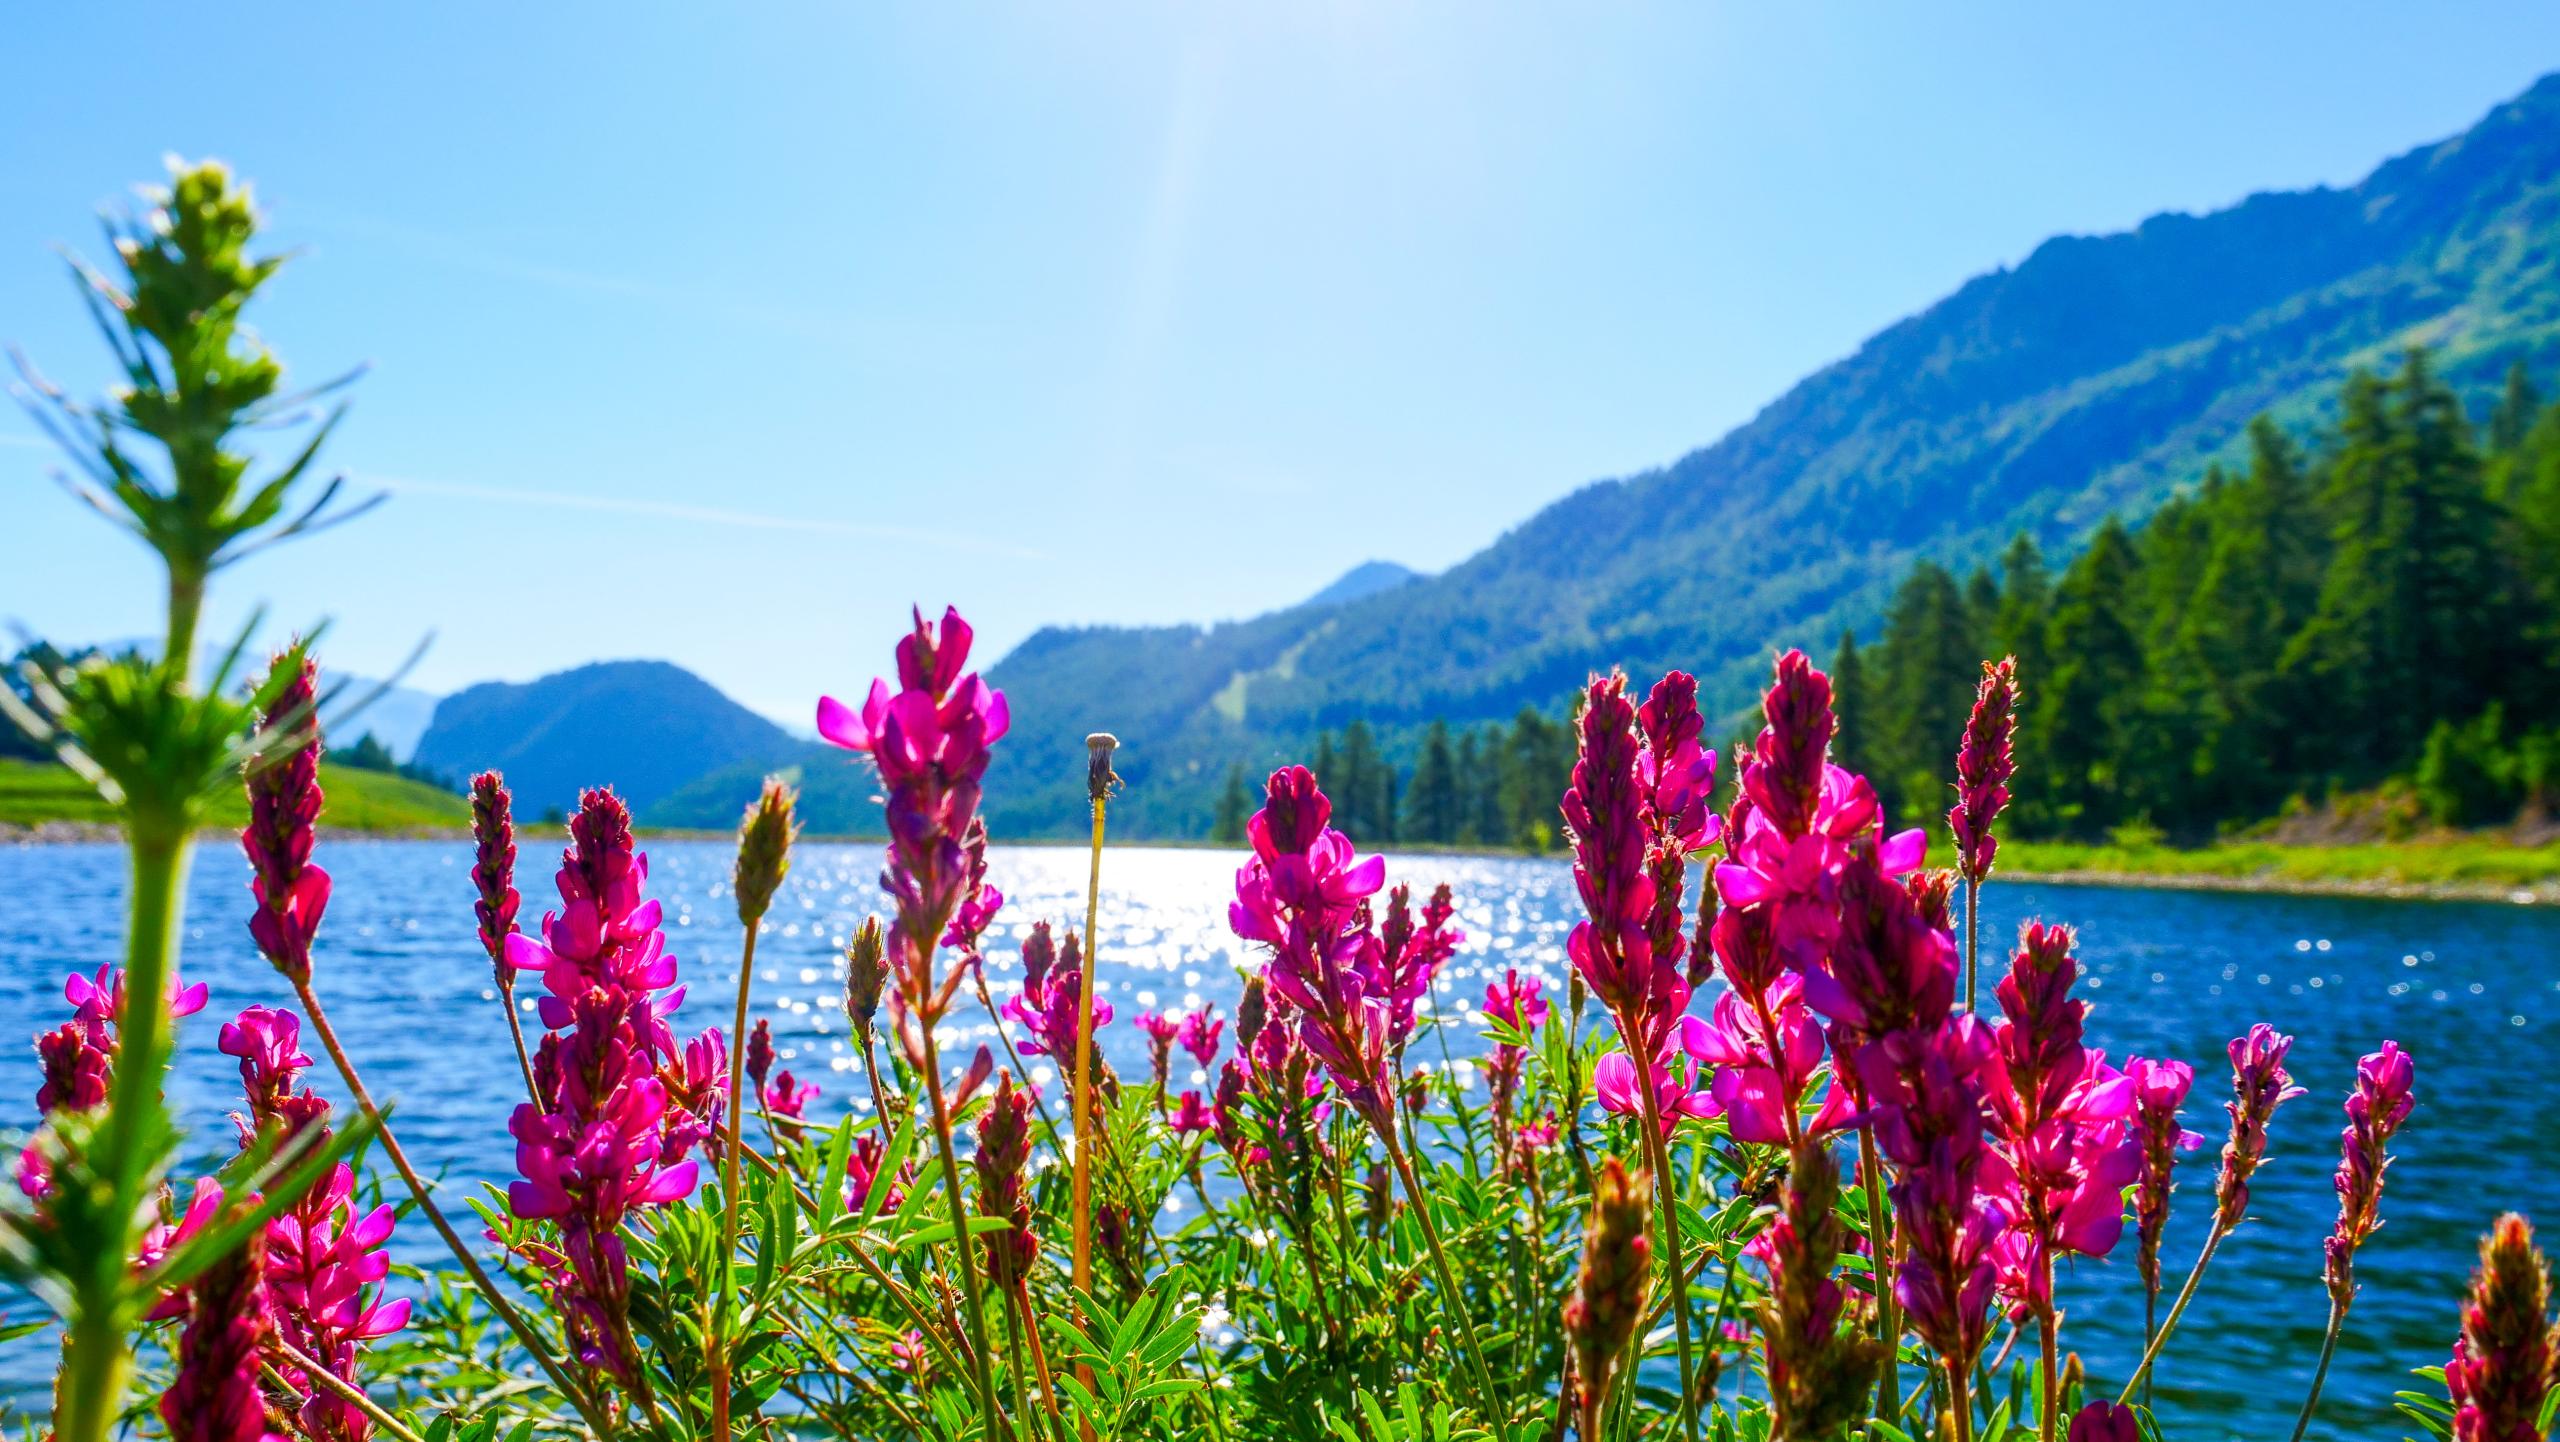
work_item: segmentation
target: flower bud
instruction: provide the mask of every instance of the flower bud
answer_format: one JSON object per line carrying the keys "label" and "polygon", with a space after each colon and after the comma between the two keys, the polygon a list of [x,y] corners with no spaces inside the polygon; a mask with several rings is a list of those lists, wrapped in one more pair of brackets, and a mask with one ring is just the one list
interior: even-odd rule
{"label": "flower bud", "polygon": [[797,832],[793,814],[797,793],[779,777],[767,776],[758,799],[747,808],[741,828],[733,881],[737,912],[742,924],[751,929],[758,925],[789,868],[789,850]]}
{"label": "flower bud", "polygon": [[516,931],[520,897],[513,880],[516,851],[511,810],[511,795],[500,773],[491,769],[474,776],[471,783],[472,828],[475,842],[473,876],[478,895],[475,910],[479,925],[479,939],[491,960],[496,981],[501,990],[512,990],[517,971],[505,958],[506,938]]}
{"label": "flower bud", "polygon": [[1236,1013],[1237,1045],[1239,1051],[1250,1051],[1266,1025],[1268,1003],[1266,985],[1261,976],[1257,974],[1248,979]]}
{"label": "flower bud", "polygon": [[1616,1157],[1608,1157],[1593,1175],[1593,1205],[1586,1224],[1582,1260],[1576,1290],[1563,1309],[1563,1325],[1577,1362],[1583,1412],[1581,1436],[1599,1437],[1598,1421],[1648,1307],[1651,1261],[1647,1224],[1651,1201],[1649,1173],[1641,1169],[1630,1175]]}
{"label": "flower bud", "polygon": [[848,944],[844,1007],[848,1020],[859,1029],[868,1029],[876,1016],[887,977],[882,926],[877,916],[867,916]]}

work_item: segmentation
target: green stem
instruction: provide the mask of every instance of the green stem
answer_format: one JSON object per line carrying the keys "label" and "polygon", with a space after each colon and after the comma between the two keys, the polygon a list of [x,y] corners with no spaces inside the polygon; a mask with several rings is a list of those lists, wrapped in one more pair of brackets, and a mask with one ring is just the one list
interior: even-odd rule
{"label": "green stem", "polygon": [[167,631],[161,660],[182,682],[192,678],[195,642],[206,586],[206,578],[201,572],[172,563],[169,571]]}
{"label": "green stem", "polygon": [[952,1134],[952,1121],[941,1073],[938,1050],[931,1025],[920,1022],[926,1075],[941,1168],[954,1228],[953,1248],[962,1286],[970,1351],[969,1362],[978,1392],[985,1404],[984,1433],[990,1442],[998,1442],[1008,1431],[992,1381],[980,1286]]}
{"label": "green stem", "polygon": [[727,1442],[731,1434],[730,1400],[731,1362],[728,1334],[729,1316],[734,1303],[734,1280],[740,1204],[740,1160],[746,1030],[758,926],[752,920],[746,924],[738,976],[729,1058],[728,1101],[722,1183],[723,1193],[721,1272],[713,1329],[707,1341],[712,1354],[712,1431],[716,1442]]}
{"label": "green stem", "polygon": [[1640,1081],[1643,1114],[1639,1121],[1654,1179],[1656,1199],[1656,1250],[1668,1264],[1680,1379],[1680,1416],[1688,1442],[1697,1442],[1700,1436],[1697,1416],[1695,1378],[1688,1299],[1688,1281],[1674,1196],[1675,1184],[1659,1120],[1660,1104],[1651,1056],[1635,1045],[1632,1031],[1626,1035]]}
{"label": "green stem", "polygon": [[2153,1337],[2137,1367],[2117,1399],[2118,1406],[2128,1405],[2134,1393],[2144,1382],[2187,1306],[2197,1290],[2202,1277],[2219,1244],[2228,1233],[2218,1224],[2208,1235],[2196,1261],[2160,1329]]}
{"label": "green stem", "polygon": [[1968,878],[1966,882],[1965,928],[1964,1009],[1969,1013],[1976,1009],[1976,982],[1977,972],[1979,881]]}
{"label": "green stem", "polygon": [[2291,1442],[2302,1442],[2321,1395],[2345,1321],[2347,1308],[2342,1300],[2333,1299],[2323,1344],[2309,1391],[2291,1436]]}
{"label": "green stem", "polygon": [[[2039,1436],[2042,1442],[2055,1442],[2058,1432],[2062,1389],[2059,1368],[2058,1336],[2059,1318],[2049,1299],[2039,1313],[2041,1371],[2040,1424]],[[2046,1258],[2046,1295],[2051,1296],[2051,1258]]]}
{"label": "green stem", "polygon": [[307,976],[293,981],[308,1018],[362,1113],[374,1123],[385,1152],[417,1204],[497,1316],[511,1330],[543,1372],[601,1439],[612,1435],[609,1419],[576,1378],[555,1359],[539,1334],[508,1299],[431,1198],[427,1186],[410,1162],[333,1029]]}
{"label": "green stem", "polygon": [[190,848],[183,819],[159,823],[129,812],[130,890],[124,1001],[117,1020],[118,1052],[106,1122],[94,1142],[97,1166],[108,1174],[112,1189],[104,1214],[127,1235],[98,1248],[74,1283],[72,1315],[66,1326],[64,1372],[54,1429],[62,1442],[104,1442],[115,1426],[130,1370],[131,1352],[127,1329],[129,1229],[142,1208],[144,1188],[155,1174],[152,1153],[165,1126],[161,1087],[170,1021],[166,999],[176,958]]}
{"label": "green stem", "polygon": [[1508,1418],[1496,1406],[1497,1395],[1471,1318],[1431,1216],[1430,1204],[1408,1159],[1394,1137],[1392,1127],[1379,1128],[1391,1162],[1405,1188],[1426,1243],[1443,1293],[1448,1314],[1455,1319],[1473,1374],[1479,1410],[1485,1425],[1500,1428]]}
{"label": "green stem", "polygon": [[1900,1317],[1891,1276],[1890,1233],[1883,1192],[1880,1160],[1871,1126],[1859,1128],[1860,1173],[1867,1213],[1871,1278],[1878,1305],[1876,1330],[1885,1350],[1879,1379],[1881,1415],[1888,1419],[1898,1419],[1902,1407],[1899,1383]]}

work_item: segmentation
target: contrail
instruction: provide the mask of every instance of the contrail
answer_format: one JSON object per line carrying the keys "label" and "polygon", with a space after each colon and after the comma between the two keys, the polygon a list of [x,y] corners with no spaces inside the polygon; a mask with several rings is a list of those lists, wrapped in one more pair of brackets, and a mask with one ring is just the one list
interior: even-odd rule
{"label": "contrail", "polygon": [[[903,541],[1025,560],[1048,559],[1043,552],[961,532],[859,523],[826,518],[797,517],[657,500],[599,496],[507,486],[429,480],[364,473],[350,473],[351,482],[397,493],[563,508],[757,530],[777,530]],[[38,437],[0,432],[0,446],[42,450],[52,449],[51,441]]]}
{"label": "contrail", "polygon": [[1044,553],[960,532],[858,523],[832,519],[788,516],[658,500],[600,496],[508,486],[437,481],[356,472],[350,481],[399,493],[502,502],[665,519],[749,529],[823,533],[873,539],[892,539],[1026,559],[1045,559]]}

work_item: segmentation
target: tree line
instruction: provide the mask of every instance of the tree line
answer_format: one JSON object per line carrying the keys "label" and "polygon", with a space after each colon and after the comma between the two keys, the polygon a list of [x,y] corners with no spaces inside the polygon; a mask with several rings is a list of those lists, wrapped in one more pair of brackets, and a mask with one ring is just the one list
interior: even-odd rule
{"label": "tree line", "polygon": [[[1400,768],[1382,752],[1379,740],[1365,721],[1353,720],[1339,733],[1320,734],[1310,763],[1336,805],[1335,824],[1366,845],[1392,842],[1550,850],[1561,844],[1557,806],[1575,759],[1575,740],[1569,715],[1526,706],[1510,722],[1458,728],[1436,719],[1423,731],[1410,768]],[[1242,766],[1231,767],[1215,817],[1213,838],[1229,845],[1244,840],[1246,818],[1261,802]]]}
{"label": "tree line", "polygon": [[[1832,664],[1843,764],[1872,776],[1895,818],[1942,827],[1953,758],[1984,658],[2016,655],[2024,689],[2012,834],[2097,840],[2130,825],[2193,841],[2342,793],[2405,780],[2438,821],[2469,826],[2503,821],[2560,795],[2560,403],[2547,404],[2520,362],[2484,421],[2476,425],[2418,348],[2387,375],[2359,369],[2342,384],[2332,422],[2299,439],[2265,415],[2250,423],[2238,465],[2218,465],[2139,522],[2112,515],[2058,572],[2026,534],[1965,577],[1934,561],[1917,562],[1894,593],[1875,641],[1842,635]],[[1337,803],[1337,823],[1367,844],[1395,842],[1550,849],[1560,843],[1556,807],[1574,759],[1571,698],[1551,714],[1527,706],[1507,724],[1429,725],[1401,768],[1362,720],[1318,737],[1312,763]],[[1231,768],[1215,818],[1215,839],[1238,843],[1257,798],[1242,766]]]}
{"label": "tree line", "polygon": [[1876,641],[1843,636],[1834,665],[1846,764],[1870,772],[1899,815],[1937,815],[1981,657],[2016,654],[2024,686],[2014,826],[2021,834],[2094,838],[2132,824],[2191,840],[2335,794],[2405,779],[2439,821],[2471,825],[2503,820],[2547,795],[2560,770],[2560,406],[2546,406],[2520,363],[2483,426],[2476,427],[2422,350],[2411,350],[2392,374],[2352,373],[2338,395],[2334,421],[2301,443],[2264,415],[2250,425],[2240,468],[2216,467],[2137,526],[2112,516],[2057,576],[2024,535],[1991,567],[1962,578],[1935,562],[1916,563],[1894,596]]}

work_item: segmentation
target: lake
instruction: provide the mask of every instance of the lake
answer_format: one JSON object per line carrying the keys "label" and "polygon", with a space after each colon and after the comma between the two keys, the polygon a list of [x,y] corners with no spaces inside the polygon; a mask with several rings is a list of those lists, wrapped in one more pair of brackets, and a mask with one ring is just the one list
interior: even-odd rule
{"label": "lake", "polygon": [[[2419,1095],[2383,1200],[2387,1224],[2362,1255],[2360,1293],[2315,1436],[2382,1436],[2409,1368],[2444,1360],[2475,1241],[2500,1209],[2521,1208],[2560,1228],[2560,1068],[2552,1065],[2560,1006],[2560,912],[2534,907],[2041,886],[1994,881],[1985,894],[1986,957],[2031,914],[2080,927],[2095,1046],[2189,1060],[2199,1072],[2188,1123],[2215,1140],[2191,1157],[2165,1256],[2173,1288],[2199,1245],[2229,1083],[2223,1041],[2259,1019],[2298,1035],[2291,1070],[2309,1092],[2280,1113],[2249,1224],[2226,1245],[2160,1370],[2159,1404],[2174,1438],[2263,1438],[2288,1431],[2326,1319],[2320,1244],[2333,1217],[2340,1106],[2358,1055],[2390,1037],[2416,1056]],[[466,1182],[513,1175],[504,1122],[520,1085],[485,960],[474,941],[467,843],[327,841],[321,856],[337,882],[315,969],[334,1019],[420,1164]],[[1106,857],[1098,989],[1120,1013],[1101,1044],[1124,1075],[1146,1074],[1139,1011],[1233,1003],[1244,952],[1226,930],[1234,858],[1216,851],[1123,849]],[[782,1065],[820,1082],[827,1112],[860,1089],[837,1000],[844,939],[879,899],[876,846],[804,846],[760,944],[754,1011],[773,1024]],[[62,1018],[61,978],[121,955],[123,853],[102,845],[0,848],[0,1033],[27,1038]],[[291,1005],[290,993],[247,941],[245,865],[232,847],[201,847],[190,889],[185,975],[213,988],[209,1011],[183,1027],[174,1099],[197,1137],[218,1145],[236,1092],[236,1067],[215,1050],[215,1022],[252,1003]],[[1472,1008],[1487,971],[1515,965],[1558,981],[1578,899],[1560,860],[1393,857],[1391,879],[1455,885],[1469,942],[1441,979],[1444,1001]],[[653,884],[691,991],[678,1030],[726,1023],[740,933],[726,893],[728,845],[678,841],[650,847]],[[2126,1239],[2123,1261],[2086,1265],[2064,1284],[2065,1338],[2101,1377],[2121,1378],[2139,1351],[2141,1308]],[[1005,847],[990,858],[1009,926],[1082,915],[1083,850]],[[37,1074],[28,1049],[1,1086],[0,1128],[29,1124]],[[520,881],[529,925],[552,897],[549,848],[528,841]],[[20,1396],[50,1362],[49,1341],[16,1342],[0,1373]],[[999,1001],[1011,993],[1011,944],[999,942],[993,978]],[[427,1228],[403,1228],[411,1257],[431,1261]]]}

